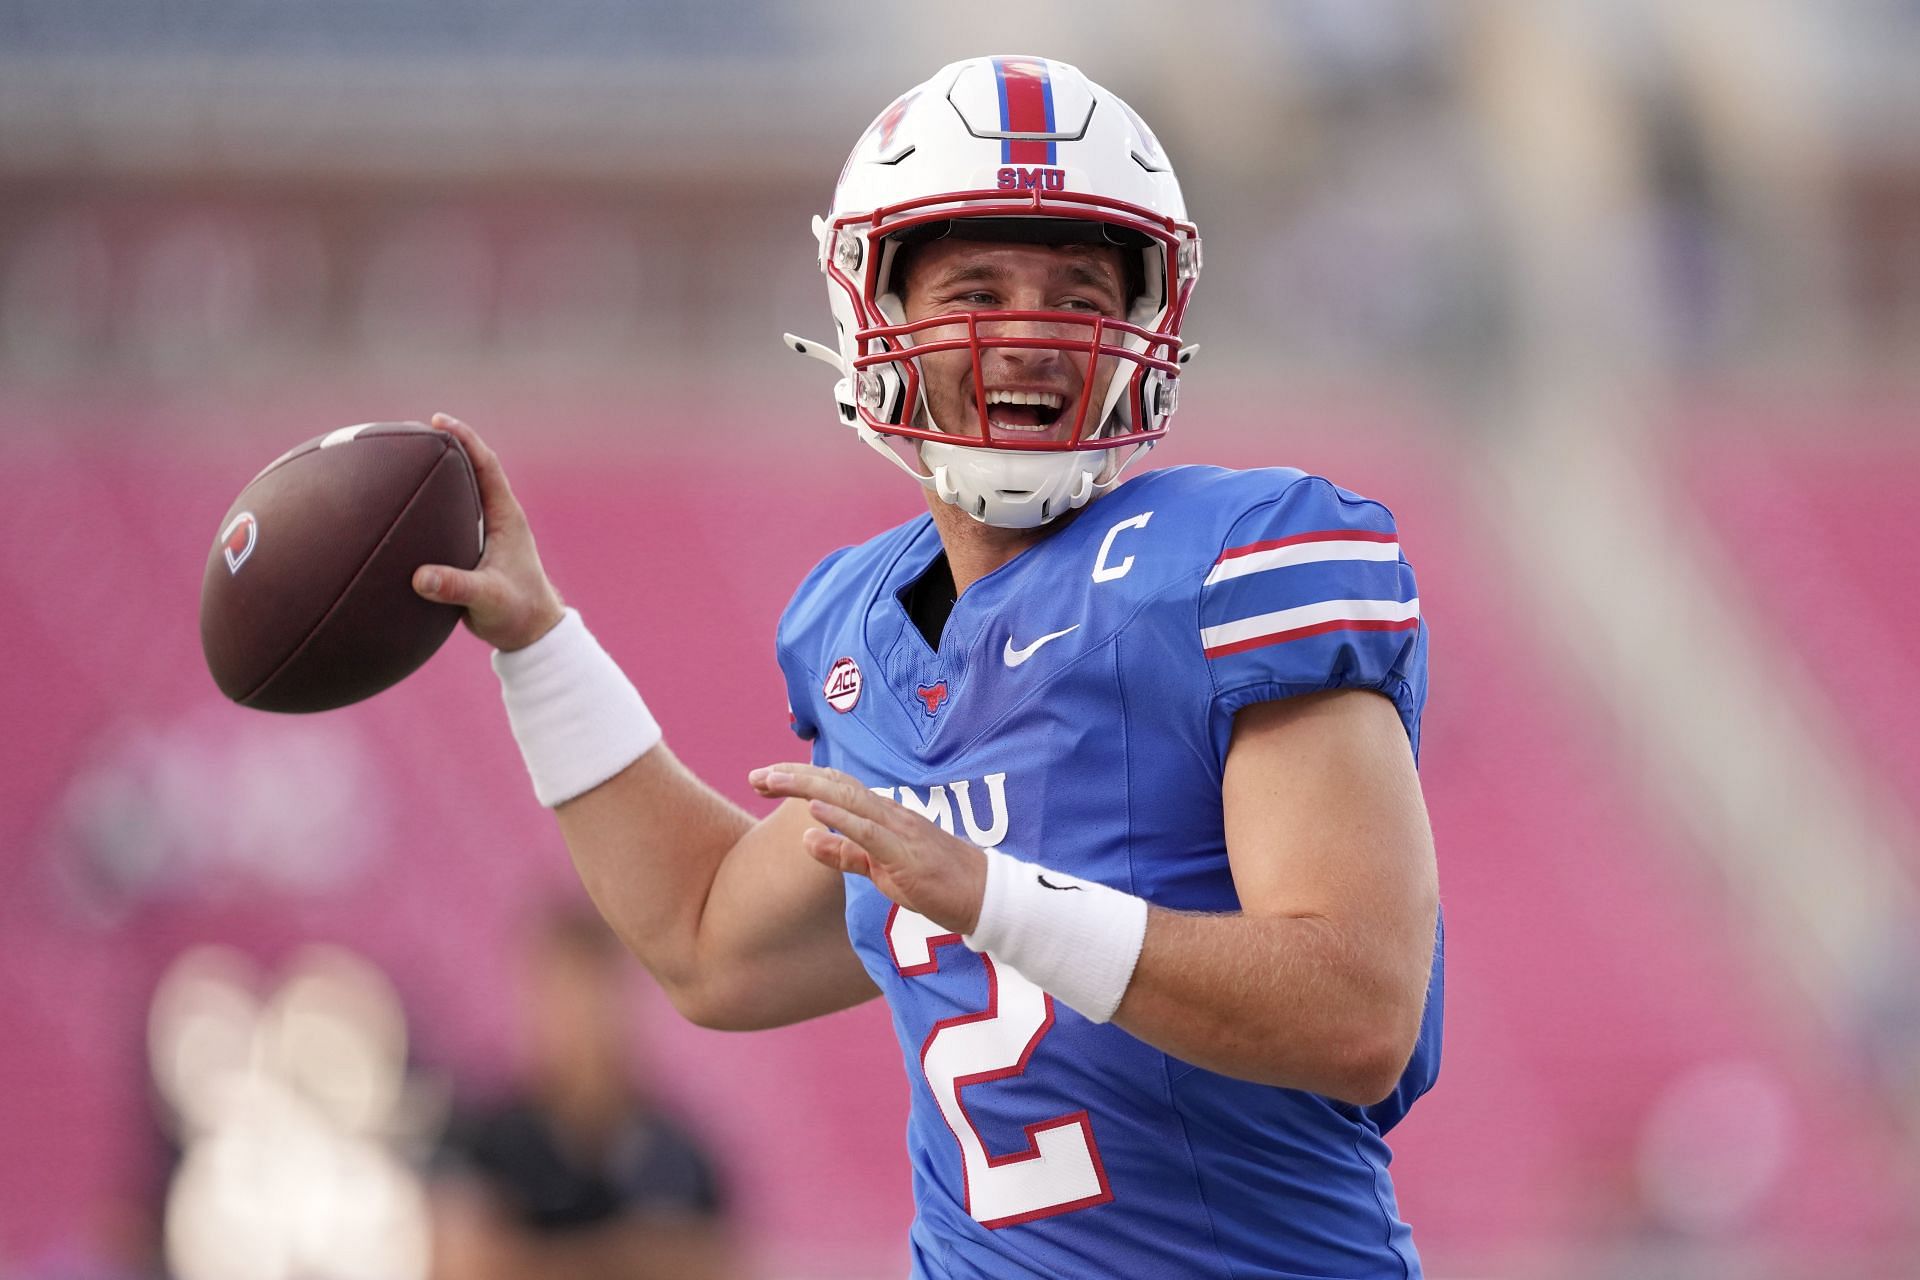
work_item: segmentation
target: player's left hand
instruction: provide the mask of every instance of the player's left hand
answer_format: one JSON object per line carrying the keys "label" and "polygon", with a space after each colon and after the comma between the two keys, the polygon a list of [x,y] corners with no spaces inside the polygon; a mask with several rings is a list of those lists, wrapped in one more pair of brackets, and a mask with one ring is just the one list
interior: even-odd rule
{"label": "player's left hand", "polygon": [[809,828],[802,839],[807,852],[819,862],[836,870],[866,876],[891,900],[958,934],[969,934],[976,926],[985,890],[987,859],[978,847],[950,833],[918,813],[876,793],[845,773],[808,764],[782,763],[751,771],[748,781],[763,796],[805,799],[813,818],[833,829]]}

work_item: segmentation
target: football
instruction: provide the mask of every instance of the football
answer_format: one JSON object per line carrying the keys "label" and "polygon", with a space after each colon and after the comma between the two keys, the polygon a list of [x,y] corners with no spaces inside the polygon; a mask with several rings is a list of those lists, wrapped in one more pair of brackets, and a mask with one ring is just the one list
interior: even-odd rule
{"label": "football", "polygon": [[204,656],[220,692],[245,707],[278,712],[316,712],[358,702],[395,684],[433,656],[460,618],[459,608],[423,600],[410,587],[414,569],[428,563],[474,568],[483,550],[484,524],[472,463],[454,436],[417,423],[374,423],[342,428],[297,446],[268,465],[246,485],[219,524],[203,577],[200,623]]}

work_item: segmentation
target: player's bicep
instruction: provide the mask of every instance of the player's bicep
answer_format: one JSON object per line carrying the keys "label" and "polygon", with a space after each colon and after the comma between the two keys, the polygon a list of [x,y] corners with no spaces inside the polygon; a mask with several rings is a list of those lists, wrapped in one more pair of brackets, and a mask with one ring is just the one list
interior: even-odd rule
{"label": "player's bicep", "polygon": [[722,978],[709,993],[707,1022],[739,1029],[779,1025],[850,1007],[878,994],[845,933],[844,877],[808,857],[800,841],[806,828],[818,825],[801,801],[786,800],[741,837],[717,870],[704,912],[696,963]]}
{"label": "player's bicep", "polygon": [[1377,977],[1394,999],[1417,1012],[1425,991],[1437,909],[1437,877],[1431,833],[1406,731],[1392,701],[1369,690],[1346,689],[1247,705],[1235,717],[1223,784],[1225,833],[1236,890],[1246,913],[1324,919],[1350,941],[1354,962],[1378,967]]}

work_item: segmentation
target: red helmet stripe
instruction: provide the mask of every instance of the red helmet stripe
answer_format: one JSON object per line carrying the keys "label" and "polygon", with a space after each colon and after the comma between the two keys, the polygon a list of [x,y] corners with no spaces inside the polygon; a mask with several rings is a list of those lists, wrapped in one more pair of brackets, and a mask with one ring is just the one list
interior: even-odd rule
{"label": "red helmet stripe", "polygon": [[[1009,133],[1048,134],[1055,132],[1053,100],[1049,73],[1043,61],[1024,58],[993,58],[998,86],[1002,129]],[[1003,164],[1056,164],[1056,143],[1047,140],[1003,139]]]}

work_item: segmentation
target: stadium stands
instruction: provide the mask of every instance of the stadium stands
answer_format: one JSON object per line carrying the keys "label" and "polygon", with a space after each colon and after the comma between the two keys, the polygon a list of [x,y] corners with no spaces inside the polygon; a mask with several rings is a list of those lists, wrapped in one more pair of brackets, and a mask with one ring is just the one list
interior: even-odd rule
{"label": "stadium stands", "polygon": [[1753,611],[1832,699],[1845,721],[1852,751],[1874,774],[1873,780],[1904,801],[1911,818],[1920,822],[1920,738],[1912,730],[1913,711],[1920,706],[1920,603],[1911,590],[1920,580],[1920,543],[1907,534],[1920,486],[1920,420],[1894,409],[1844,408],[1802,418],[1749,408],[1717,414],[1675,441],[1674,478],[1711,528]]}

